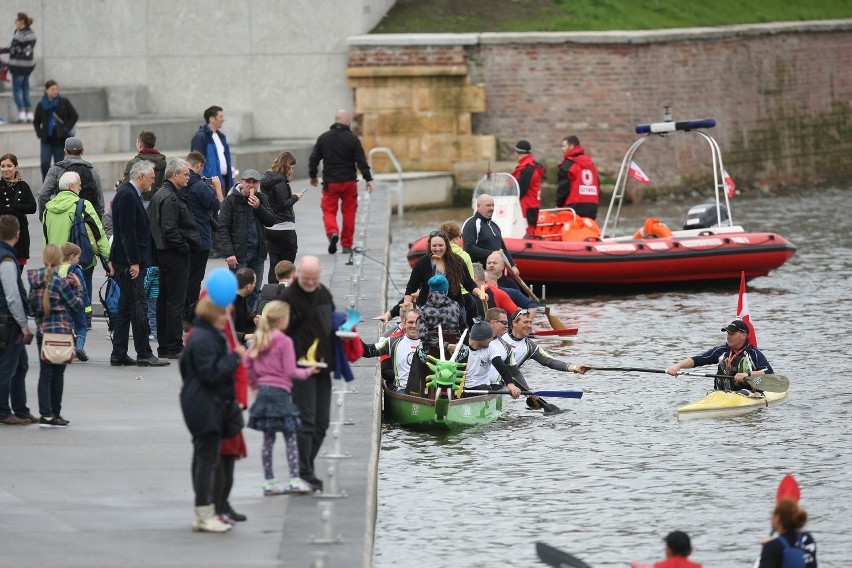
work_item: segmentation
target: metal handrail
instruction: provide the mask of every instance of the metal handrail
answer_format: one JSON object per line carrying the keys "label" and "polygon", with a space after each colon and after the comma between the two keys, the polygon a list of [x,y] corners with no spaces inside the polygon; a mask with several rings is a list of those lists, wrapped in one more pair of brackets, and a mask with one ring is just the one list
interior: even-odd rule
{"label": "metal handrail", "polygon": [[375,147],[370,150],[367,157],[368,163],[372,170],[373,162],[373,156],[376,154],[385,154],[391,162],[397,173],[397,183],[396,187],[389,187],[389,191],[395,191],[397,194],[397,215],[401,218],[403,215],[403,184],[402,167],[391,150],[386,147]]}

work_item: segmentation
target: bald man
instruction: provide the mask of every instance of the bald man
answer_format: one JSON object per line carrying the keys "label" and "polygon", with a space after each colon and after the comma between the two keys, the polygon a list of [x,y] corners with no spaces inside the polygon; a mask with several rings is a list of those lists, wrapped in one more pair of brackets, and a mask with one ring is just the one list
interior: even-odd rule
{"label": "bald man", "polygon": [[296,280],[292,285],[281,290],[277,298],[289,304],[291,309],[290,320],[287,333],[293,340],[297,359],[304,357],[314,341],[318,340],[316,360],[328,364],[318,373],[310,376],[307,380],[294,382],[292,393],[294,401],[299,408],[302,427],[297,436],[298,440],[300,477],[311,485],[315,491],[322,491],[322,483],[316,476],[314,462],[324,439],[329,424],[331,396],[331,378],[334,368],[332,317],[334,302],[329,290],[321,283],[321,267],[319,259],[314,256],[302,256],[297,265]]}
{"label": "bald man", "polygon": [[502,249],[510,265],[510,269],[519,274],[512,258],[507,249],[499,226],[492,219],[495,207],[493,197],[488,194],[482,194],[477,198],[476,207],[476,213],[466,220],[462,228],[462,236],[464,244],[464,249],[470,256],[473,262],[478,262],[486,266],[488,256],[493,252]]}
{"label": "bald man", "polygon": [[[365,180],[367,191],[371,193],[373,186],[371,173],[360,139],[350,130],[351,116],[348,111],[341,109],[335,115],[335,121],[328,131],[319,136],[309,159],[309,175],[311,185],[317,186],[319,182],[317,178],[319,162],[323,162],[323,187],[321,205],[325,230],[329,242],[328,254],[336,254],[339,240],[344,253],[351,253],[352,249],[357,203],[357,177],[356,166]],[[338,205],[342,215],[342,231],[337,222]]]}

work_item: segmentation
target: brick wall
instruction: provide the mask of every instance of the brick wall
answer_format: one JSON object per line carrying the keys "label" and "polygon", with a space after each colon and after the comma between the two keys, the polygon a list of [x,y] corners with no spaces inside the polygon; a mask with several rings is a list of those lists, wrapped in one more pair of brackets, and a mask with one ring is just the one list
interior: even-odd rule
{"label": "brick wall", "polygon": [[[554,165],[560,158],[560,139],[571,134],[577,135],[604,174],[615,176],[625,151],[635,138],[634,124],[662,121],[662,106],[671,103],[675,120],[711,117],[718,121],[712,133],[722,148],[726,168],[741,187],[788,182],[803,184],[845,178],[852,174],[852,72],[852,20],[651,32],[615,32],[608,34],[482,34],[462,45],[431,45],[427,38],[415,45],[361,46],[351,41],[349,67],[423,66],[466,66],[469,83],[484,85],[485,112],[472,112],[472,134],[496,137],[498,159],[512,159],[511,149],[519,138],[530,140],[538,159]],[[675,144],[649,140],[636,158],[656,186],[676,187],[708,175],[709,151],[699,136],[678,136]],[[416,36],[401,36],[399,43],[418,43]]]}

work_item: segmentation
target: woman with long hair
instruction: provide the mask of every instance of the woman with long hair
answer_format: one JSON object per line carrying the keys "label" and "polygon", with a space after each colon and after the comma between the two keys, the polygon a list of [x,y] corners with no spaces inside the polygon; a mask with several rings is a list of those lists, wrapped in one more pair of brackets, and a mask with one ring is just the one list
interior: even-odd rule
{"label": "woman with long hair", "polygon": [[817,568],[817,552],[815,540],[811,534],[802,530],[808,519],[807,512],[799,507],[797,502],[788,498],[777,501],[771,517],[771,524],[773,529],[778,536],[767,540],[763,545],[760,558],[759,568],[781,568],[785,565],[784,560],[785,556],[798,555],[803,559],[805,568]]}
{"label": "woman with long hair", "polygon": [[42,178],[46,177],[51,164],[51,158],[55,163],[64,160],[65,140],[71,136],[79,117],[76,110],[68,99],[61,96],[58,83],[53,80],[48,80],[45,84],[43,97],[36,107],[33,122],[33,126],[41,144],[41,162]]}
{"label": "woman with long hair", "polygon": [[231,406],[235,398],[235,387],[234,374],[245,351],[241,345],[236,345],[230,350],[223,333],[228,322],[226,309],[215,304],[209,296],[204,296],[198,301],[190,335],[180,358],[179,366],[183,384],[180,395],[181,407],[185,422],[193,438],[193,454],[191,470],[195,500],[195,518],[191,528],[197,532],[227,532],[232,526],[216,516],[214,497],[214,483],[220,456],[220,451],[225,419],[224,410]]}
{"label": "woman with long hair", "polygon": [[418,260],[413,267],[409,281],[406,287],[403,304],[411,303],[414,293],[420,291],[416,304],[421,307],[426,303],[429,293],[429,281],[435,274],[441,274],[447,279],[449,287],[447,293],[448,297],[456,302],[464,309],[465,303],[462,297],[462,292],[474,293],[478,291],[461,257],[453,252],[447,235],[444,231],[438,230],[429,234],[429,253]]}
{"label": "woman with long hair", "polygon": [[[270,206],[276,218],[276,224],[265,229],[267,241],[270,264],[273,268],[282,260],[294,262],[296,257],[298,246],[293,205],[300,200],[301,194],[293,192],[289,183],[296,164],[296,160],[292,153],[286,151],[279,154],[270,167],[264,174],[260,187],[261,191],[268,196]],[[274,270],[270,270],[268,276],[268,283],[277,283]]]}
{"label": "woman with long hair", "polygon": [[[50,244],[45,247],[43,254],[44,268],[28,271],[30,290],[28,299],[35,316],[37,330],[36,337],[40,353],[44,333],[72,334],[75,329],[71,311],[82,311],[84,307],[83,282],[72,273],[66,279],[57,273],[63,259],[61,248]],[[65,428],[71,423],[61,415],[64,382],[65,364],[55,364],[41,359],[38,386],[39,411],[41,416],[39,425],[44,428]]]}
{"label": "woman with long hair", "polygon": [[31,28],[34,19],[24,12],[18,12],[15,22],[15,30],[9,47],[0,49],[0,53],[9,53],[8,69],[12,77],[13,96],[18,110],[17,123],[32,122],[34,117],[32,111],[32,106],[29,88],[29,78],[35,66],[34,57],[34,49],[37,39],[35,34]]}
{"label": "woman with long hair", "polygon": [[0,197],[0,214],[10,214],[18,219],[20,226],[20,234],[19,239],[15,246],[18,264],[23,267],[30,256],[30,238],[27,215],[36,213],[37,207],[35,198],[27,182],[23,181],[18,170],[18,159],[14,154],[8,153],[0,157]]}

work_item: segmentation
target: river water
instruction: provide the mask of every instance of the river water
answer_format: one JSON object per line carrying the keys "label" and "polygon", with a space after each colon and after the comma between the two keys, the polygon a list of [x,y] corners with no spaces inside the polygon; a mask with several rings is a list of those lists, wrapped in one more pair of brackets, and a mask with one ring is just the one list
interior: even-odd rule
{"label": "river water", "polygon": [[[527,361],[523,368],[532,387],[539,389],[583,389],[583,399],[552,400],[570,411],[549,418],[526,410],[524,402],[511,402],[500,422],[448,436],[416,433],[385,425],[382,438],[374,566],[538,566],[533,543],[540,540],[571,553],[596,567],[626,567],[631,560],[660,560],[664,555],[663,537],[672,530],[684,530],[693,538],[693,559],[708,567],[749,566],[759,554],[761,539],[767,534],[776,488],[785,473],[794,473],[802,488],[801,504],[811,515],[807,527],[818,541],[820,566],[847,566],[852,553],[852,462],[850,362],[846,359],[852,316],[852,227],[848,189],[814,190],[796,193],[738,197],[731,203],[735,221],[748,229],[774,231],[788,238],[798,247],[796,255],[777,271],[748,283],[748,300],[760,347],[777,372],[791,378],[790,401],[746,416],[678,422],[674,410],[712,388],[711,379],[650,374],[593,372],[584,376],[560,373]],[[580,332],[570,343],[547,343],[550,353],[570,361],[594,365],[662,368],[724,342],[720,328],[735,317],[738,285],[650,293],[588,294],[558,298],[548,290],[550,305],[564,323],[578,325]],[[470,213],[466,209],[414,212],[392,221],[393,242],[389,271],[397,286],[403,290],[410,272],[405,260],[406,245],[448,219],[463,221]],[[681,225],[692,200],[629,205],[622,213],[623,227],[640,227],[647,216],[658,216],[672,228]]]}

